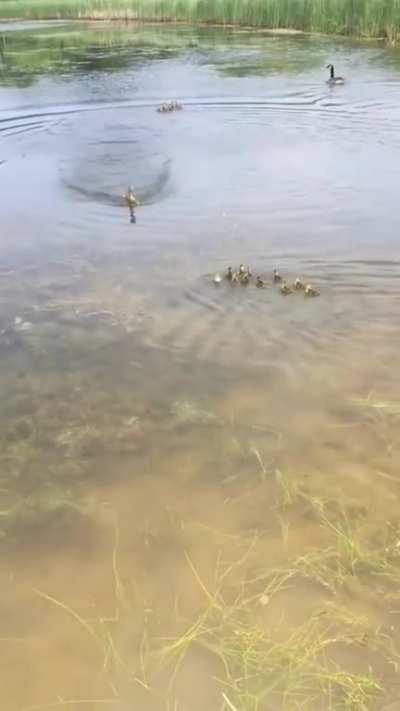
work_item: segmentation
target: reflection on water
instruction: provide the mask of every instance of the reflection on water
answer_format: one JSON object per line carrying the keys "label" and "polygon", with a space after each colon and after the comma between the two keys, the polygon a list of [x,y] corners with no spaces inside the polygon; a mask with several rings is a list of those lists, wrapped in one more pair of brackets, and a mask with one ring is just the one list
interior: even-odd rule
{"label": "reflection on water", "polygon": [[[400,391],[397,376],[399,337],[398,180],[400,111],[398,61],[395,50],[303,37],[269,37],[259,33],[206,30],[40,24],[4,27],[1,57],[0,251],[1,505],[0,510],[2,602],[0,608],[2,706],[9,711],[49,708],[174,710],[393,709],[398,708],[398,493]],[[213,274],[244,262],[267,281],[267,288],[214,286]],[[308,301],[301,293],[283,297],[270,278],[276,266],[291,283],[297,276],[321,289],[321,297]],[[130,183],[141,201],[133,225],[120,197]],[[349,82],[332,90],[325,84],[325,65],[332,60]],[[160,102],[181,99],[185,110],[165,116],[155,111]]]}

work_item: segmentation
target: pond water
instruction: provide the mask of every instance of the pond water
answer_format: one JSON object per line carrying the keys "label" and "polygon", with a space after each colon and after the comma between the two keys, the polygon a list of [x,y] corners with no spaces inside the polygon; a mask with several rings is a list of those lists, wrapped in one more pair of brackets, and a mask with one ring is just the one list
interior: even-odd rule
{"label": "pond water", "polygon": [[[0,701],[6,711],[49,708],[188,711],[391,710],[398,709],[399,600],[400,386],[398,374],[400,284],[398,182],[400,159],[400,52],[383,45],[246,31],[97,24],[5,23],[0,26],[0,258],[1,506]],[[213,283],[213,275],[243,262],[266,280],[266,289]],[[284,297],[271,280],[275,267],[291,283],[297,276],[320,290],[320,298],[306,299],[302,291]],[[131,183],[140,201],[133,225],[121,196]],[[326,85],[328,62],[348,79],[342,87]],[[161,102],[178,99],[184,110],[166,114],[156,112]]]}

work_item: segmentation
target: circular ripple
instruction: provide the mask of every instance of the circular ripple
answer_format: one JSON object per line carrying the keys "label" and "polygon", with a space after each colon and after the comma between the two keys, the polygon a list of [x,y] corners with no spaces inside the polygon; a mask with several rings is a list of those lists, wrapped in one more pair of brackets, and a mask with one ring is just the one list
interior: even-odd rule
{"label": "circular ripple", "polygon": [[144,128],[129,127],[119,124],[108,125],[104,122],[94,126],[87,133],[87,141],[83,140],[80,132],[80,143],[62,160],[61,173],[64,184],[83,200],[118,206],[121,202],[121,194],[128,185],[132,185],[141,202],[149,204],[159,202],[172,192],[170,177],[170,160],[163,151],[161,144],[152,131]]}

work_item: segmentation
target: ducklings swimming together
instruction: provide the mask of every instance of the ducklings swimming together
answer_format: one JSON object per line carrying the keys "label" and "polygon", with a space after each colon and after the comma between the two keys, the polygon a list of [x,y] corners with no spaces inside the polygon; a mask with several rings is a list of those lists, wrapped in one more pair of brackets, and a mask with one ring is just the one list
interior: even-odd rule
{"label": "ducklings swimming together", "polygon": [[157,111],[161,113],[170,113],[170,112],[182,110],[182,104],[175,100],[174,101],[166,102],[157,108]]}
{"label": "ducklings swimming together", "polygon": [[309,284],[307,286],[298,276],[294,281],[292,285],[289,285],[281,276],[276,270],[274,270],[273,277],[273,281],[276,283],[280,283],[280,290],[281,294],[286,295],[291,294],[295,292],[303,292],[306,297],[315,297],[320,295],[320,292],[314,287]]}
{"label": "ducklings swimming together", "polygon": [[[224,276],[225,280],[233,286],[239,284],[245,286],[252,283],[259,289],[264,289],[268,287],[268,282],[258,274],[253,282],[253,272],[250,266],[245,267],[242,262],[237,269],[233,269],[232,266],[228,266]],[[277,269],[274,269],[272,275],[272,283],[279,286],[280,293],[285,296],[297,292],[302,292],[305,297],[315,297],[320,295],[320,292],[310,284],[305,284],[298,276],[291,285],[284,279]],[[216,273],[213,277],[213,283],[218,286],[223,282],[223,278],[220,273]]]}
{"label": "ducklings swimming together", "polygon": [[252,271],[249,265],[246,269],[244,264],[240,264],[239,269],[234,271],[231,266],[229,266],[225,275],[227,280],[232,284],[237,284],[246,285],[250,283],[252,276]]}

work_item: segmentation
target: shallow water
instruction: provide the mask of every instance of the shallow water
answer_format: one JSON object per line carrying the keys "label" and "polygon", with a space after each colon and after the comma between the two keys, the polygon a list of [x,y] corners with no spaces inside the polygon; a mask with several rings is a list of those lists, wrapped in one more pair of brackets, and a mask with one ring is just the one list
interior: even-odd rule
{"label": "shallow water", "polygon": [[[182,632],[208,602],[204,591],[215,587],[222,561],[241,560],[226,596],[238,585],[314,551],[337,545],[338,520],[348,522],[364,545],[386,556],[397,553],[400,389],[398,375],[400,281],[398,187],[400,148],[400,53],[382,46],[303,37],[278,37],[255,32],[53,23],[23,24],[1,25],[0,82],[0,265],[1,491],[2,601],[0,611],[0,700],[7,711],[31,708],[116,709],[227,710],[233,698],[238,709],[256,709],[234,687],[220,682],[222,671],[209,649],[194,644],[178,673],[154,671],[151,651]],[[335,592],[308,572],[274,597],[260,623],[284,638],[324,605],[341,605],[373,631],[382,630],[397,651],[397,590],[392,575],[370,572],[359,580],[353,568]],[[400,704],[394,661],[346,643],[334,650],[334,663],[353,673],[375,673],[383,690],[365,704],[330,693],[329,702],[270,693],[258,709],[391,709]],[[243,262],[267,279],[269,288],[213,286],[212,274]],[[291,281],[298,276],[320,289],[320,298],[307,300],[302,293],[283,297],[270,281],[275,267]],[[131,183],[141,202],[132,225],[120,196]],[[324,67],[330,60],[348,80],[344,86],[329,88]],[[165,116],[155,110],[161,102],[178,98],[184,110]]]}

